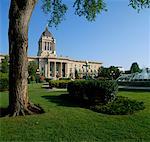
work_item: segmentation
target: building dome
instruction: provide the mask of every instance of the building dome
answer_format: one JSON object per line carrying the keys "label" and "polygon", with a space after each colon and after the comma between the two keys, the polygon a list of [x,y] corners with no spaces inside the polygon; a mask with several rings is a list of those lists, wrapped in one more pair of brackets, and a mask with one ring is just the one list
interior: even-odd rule
{"label": "building dome", "polygon": [[45,30],[42,34],[42,36],[53,37],[51,33],[48,31],[48,27],[47,26]]}

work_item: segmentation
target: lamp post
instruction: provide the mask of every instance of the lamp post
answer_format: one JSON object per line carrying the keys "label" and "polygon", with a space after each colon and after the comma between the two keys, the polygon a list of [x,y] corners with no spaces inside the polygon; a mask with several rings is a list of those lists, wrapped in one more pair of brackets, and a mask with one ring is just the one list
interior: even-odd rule
{"label": "lamp post", "polygon": [[36,71],[36,83],[39,83],[40,81],[40,70],[38,68]]}
{"label": "lamp post", "polygon": [[87,62],[86,60],[85,65],[82,66],[86,68],[86,81],[88,78],[88,67],[90,67],[90,65],[88,65],[88,60]]}

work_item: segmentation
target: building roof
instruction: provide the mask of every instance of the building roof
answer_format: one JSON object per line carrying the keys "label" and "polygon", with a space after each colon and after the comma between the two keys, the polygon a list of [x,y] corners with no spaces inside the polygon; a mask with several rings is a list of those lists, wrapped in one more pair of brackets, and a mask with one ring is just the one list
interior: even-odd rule
{"label": "building roof", "polygon": [[48,27],[46,27],[44,33],[43,31],[42,36],[53,37],[51,33],[48,31]]}

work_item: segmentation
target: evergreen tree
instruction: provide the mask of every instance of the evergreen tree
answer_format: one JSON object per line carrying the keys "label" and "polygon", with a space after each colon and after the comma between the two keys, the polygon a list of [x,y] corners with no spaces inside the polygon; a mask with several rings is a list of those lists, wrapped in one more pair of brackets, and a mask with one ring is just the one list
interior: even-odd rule
{"label": "evergreen tree", "polygon": [[137,62],[133,62],[135,63],[132,63],[130,70],[131,74],[132,73],[140,72],[141,71]]}

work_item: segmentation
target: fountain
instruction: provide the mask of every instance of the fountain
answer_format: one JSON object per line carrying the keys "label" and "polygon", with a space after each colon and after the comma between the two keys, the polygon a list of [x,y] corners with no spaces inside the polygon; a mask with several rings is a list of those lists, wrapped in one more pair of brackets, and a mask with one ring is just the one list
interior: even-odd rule
{"label": "fountain", "polygon": [[127,74],[123,74],[119,77],[118,77],[117,81],[150,81],[150,69],[146,68],[145,68],[141,71],[143,72],[138,73],[137,71],[137,73]]}
{"label": "fountain", "polygon": [[146,68],[144,68],[140,73],[136,72],[138,73],[127,74],[123,74],[119,77],[117,79],[118,85],[123,87],[124,89],[124,87],[128,88],[132,88],[136,89],[134,88],[138,89],[142,87],[145,88],[147,87],[148,91],[150,88],[150,69]]}

